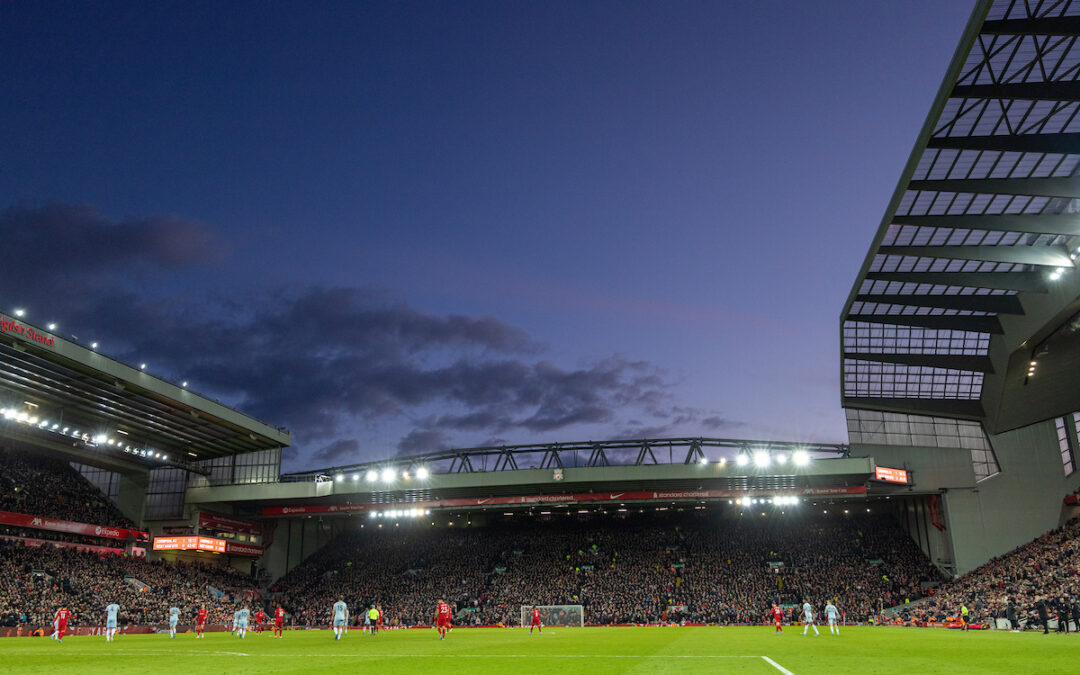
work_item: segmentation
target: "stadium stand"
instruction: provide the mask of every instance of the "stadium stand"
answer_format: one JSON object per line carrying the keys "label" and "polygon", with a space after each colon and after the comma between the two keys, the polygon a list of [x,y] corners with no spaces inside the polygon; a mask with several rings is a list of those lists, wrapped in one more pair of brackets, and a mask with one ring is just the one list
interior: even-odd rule
{"label": "stadium stand", "polygon": [[135,524],[121,513],[101,492],[64,461],[41,455],[34,455],[0,447],[0,510],[91,524],[135,529]]}
{"label": "stadium stand", "polygon": [[852,617],[864,618],[879,609],[922,597],[922,582],[940,580],[939,573],[889,516],[795,514],[762,519],[755,514],[718,516],[717,511],[693,511],[576,521],[568,518],[545,522],[535,518],[512,524],[405,532],[372,528],[344,533],[277,583],[282,603],[304,625],[325,624],[330,606],[342,594],[353,608],[381,602],[389,624],[429,624],[435,600],[441,597],[455,605],[457,620],[468,624],[516,624],[522,604],[584,604],[587,624],[670,623],[760,623],[771,603],[797,604],[807,597],[820,604],[832,597]]}
{"label": "stadium stand", "polygon": [[121,605],[120,624],[149,625],[165,622],[169,606],[180,607],[184,623],[193,622],[195,613],[204,602],[210,611],[210,623],[231,623],[233,598],[242,599],[250,587],[250,579],[232,570],[207,564],[151,562],[139,557],[83,552],[70,548],[25,546],[18,542],[0,541],[0,626],[46,626],[58,608],[66,607],[74,613],[76,626],[99,626],[104,624],[104,608],[113,601]]}
{"label": "stadium stand", "polygon": [[1012,618],[1030,626],[1041,624],[1036,606],[1040,600],[1046,604],[1049,618],[1080,621],[1080,608],[1076,608],[1076,597],[1080,583],[1080,520],[1074,518],[1063,527],[1052,531],[1004,555],[995,558],[976,569],[939,587],[934,597],[922,603],[908,614],[908,619],[923,623],[946,622],[949,617],[959,616],[961,605],[967,606],[974,615],[973,621],[992,618]]}

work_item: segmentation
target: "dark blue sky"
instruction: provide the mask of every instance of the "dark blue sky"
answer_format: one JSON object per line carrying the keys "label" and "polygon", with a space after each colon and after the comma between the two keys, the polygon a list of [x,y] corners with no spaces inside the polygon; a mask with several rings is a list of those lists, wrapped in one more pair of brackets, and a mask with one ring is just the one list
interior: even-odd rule
{"label": "dark blue sky", "polygon": [[439,447],[652,435],[700,435],[842,442],[847,438],[839,405],[839,312],[968,17],[969,2],[755,2],[0,3],[0,226],[6,246],[0,308],[27,307],[31,321],[60,321],[63,333],[102,341],[104,351],[172,377],[295,433],[289,468],[355,461]]}

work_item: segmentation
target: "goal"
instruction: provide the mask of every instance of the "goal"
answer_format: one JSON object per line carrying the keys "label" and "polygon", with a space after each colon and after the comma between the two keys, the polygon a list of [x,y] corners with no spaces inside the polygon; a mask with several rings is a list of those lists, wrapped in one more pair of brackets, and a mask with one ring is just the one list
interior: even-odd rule
{"label": "goal", "polygon": [[[584,611],[582,605],[536,605],[535,608],[539,610],[541,625],[548,626],[582,627],[584,623]],[[532,622],[532,613],[533,605],[521,605],[521,627],[529,627]]]}

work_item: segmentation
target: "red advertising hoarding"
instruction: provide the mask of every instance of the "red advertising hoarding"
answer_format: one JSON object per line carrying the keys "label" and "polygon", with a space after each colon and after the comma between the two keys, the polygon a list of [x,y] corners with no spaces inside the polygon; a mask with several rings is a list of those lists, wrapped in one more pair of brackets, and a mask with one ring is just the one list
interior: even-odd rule
{"label": "red advertising hoarding", "polygon": [[908,471],[901,469],[878,466],[875,469],[875,478],[880,481],[904,484],[909,484]]}
{"label": "red advertising hoarding", "polygon": [[[261,512],[265,516],[298,515],[332,513],[345,513],[404,508],[434,508],[484,506],[505,506],[539,504],[573,504],[603,502],[651,501],[697,499],[740,498],[748,495],[747,490],[688,490],[684,491],[638,491],[566,494],[479,498],[464,498],[376,505],[367,504],[290,506],[286,507],[264,507]],[[790,490],[768,491],[770,495],[801,496],[843,496],[866,495],[866,486],[845,486],[843,487],[813,488]]]}
{"label": "red advertising hoarding", "polygon": [[59,548],[69,548],[84,552],[92,552],[103,554],[123,555],[125,553],[124,549],[101,546],[81,544],[71,542],[67,542],[29,538],[5,536],[0,535],[0,540],[17,542],[21,542],[26,546],[36,548],[47,546],[51,546]]}
{"label": "red advertising hoarding", "polygon": [[149,533],[140,531],[121,528],[80,523],[24,514],[0,511],[0,524],[17,526],[26,528],[65,532],[90,536],[125,540],[131,538],[140,541],[149,541]]}

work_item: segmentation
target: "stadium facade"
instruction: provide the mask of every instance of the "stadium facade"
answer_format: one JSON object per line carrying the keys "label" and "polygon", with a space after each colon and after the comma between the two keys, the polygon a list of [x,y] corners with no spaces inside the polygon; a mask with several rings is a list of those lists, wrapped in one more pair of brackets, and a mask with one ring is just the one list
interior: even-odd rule
{"label": "stadium facade", "polygon": [[842,393],[853,454],[912,471],[919,494],[904,500],[903,517],[927,553],[943,568],[961,574],[1059,525],[1067,514],[1062,501],[1080,486],[1075,456],[1080,415],[1080,275],[1075,266],[1080,250],[1080,44],[1080,8],[1074,3],[1029,3],[998,0],[977,3],[841,314]]}
{"label": "stadium facade", "polygon": [[1080,423],[1080,274],[1074,264],[1080,252],[1080,45],[1080,9],[1069,3],[978,2],[843,310],[841,321],[842,404],[848,416],[849,446],[697,437],[476,448],[281,475],[281,457],[291,435],[204,397],[19,318],[0,315],[0,440],[7,447],[65,458],[150,536],[119,536],[128,548],[171,558],[222,556],[240,570],[256,562],[273,578],[280,577],[345,529],[388,524],[449,526],[456,519],[600,514],[632,509],[773,507],[867,500],[893,510],[931,560],[948,573],[960,574],[1059,525],[1072,511],[1070,496],[1080,487],[1075,454]]}

